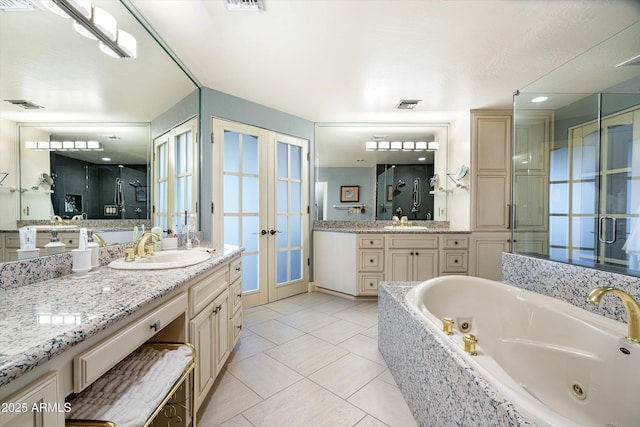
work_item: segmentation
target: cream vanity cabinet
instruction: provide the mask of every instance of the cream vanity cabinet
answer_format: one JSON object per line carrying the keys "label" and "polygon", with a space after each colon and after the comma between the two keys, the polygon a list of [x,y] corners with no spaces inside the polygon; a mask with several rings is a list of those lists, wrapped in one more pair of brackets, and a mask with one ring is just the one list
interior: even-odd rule
{"label": "cream vanity cabinet", "polygon": [[215,269],[201,278],[189,288],[189,324],[190,342],[195,346],[197,357],[196,382],[196,407],[199,407],[211,388],[217,375],[230,353],[229,328],[229,266],[225,265]]}
{"label": "cream vanity cabinet", "polygon": [[[18,260],[18,254],[17,250],[20,249],[20,243],[19,232],[10,232],[4,233],[4,261],[14,261]],[[72,232],[58,232],[58,240],[66,245],[65,250],[68,251],[79,247],[79,232]],[[45,249],[45,245],[51,241],[51,233],[41,231],[36,234],[36,247],[40,249],[40,256],[46,255]]]}
{"label": "cream vanity cabinet", "polygon": [[438,253],[439,239],[438,235],[432,234],[427,235],[423,234],[395,234],[386,236],[387,242],[387,259],[385,280],[390,281],[423,281],[438,276]]}
{"label": "cream vanity cabinet", "polygon": [[475,276],[496,280],[501,280],[501,253],[508,250],[511,237],[511,216],[512,212],[511,189],[511,157],[512,114],[511,110],[472,110],[471,115],[471,166],[470,175],[472,180],[471,191],[471,229],[472,233],[470,253],[470,273]]}
{"label": "cream vanity cabinet", "polygon": [[[44,427],[42,426],[60,427],[64,427],[64,405],[58,395],[58,388],[57,375],[54,373],[50,373],[41,378],[23,389],[19,392],[0,402],[0,426],[7,427]],[[34,409],[42,408],[42,410],[34,410]]]}
{"label": "cream vanity cabinet", "polygon": [[439,275],[460,274],[464,275],[468,273],[469,245],[469,235],[444,234],[440,236],[440,249],[441,247],[440,258]]}

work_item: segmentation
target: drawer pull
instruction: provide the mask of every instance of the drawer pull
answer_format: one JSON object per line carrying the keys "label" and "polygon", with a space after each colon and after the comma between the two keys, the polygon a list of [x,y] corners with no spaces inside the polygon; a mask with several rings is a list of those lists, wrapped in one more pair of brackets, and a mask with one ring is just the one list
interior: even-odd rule
{"label": "drawer pull", "polygon": [[161,329],[160,328],[161,322],[158,320],[151,324],[150,324],[149,328],[156,332]]}
{"label": "drawer pull", "polygon": [[373,245],[374,243],[371,239],[370,241],[370,245]]}
{"label": "drawer pull", "polygon": [[454,241],[454,245],[458,245],[460,243],[458,241]]}
{"label": "drawer pull", "polygon": [[217,314],[220,310],[221,311],[222,306],[220,305],[217,306],[217,307],[213,309],[213,314]]}
{"label": "drawer pull", "polygon": [[457,259],[455,259],[454,262],[456,264],[460,261]]}
{"label": "drawer pull", "polygon": [[375,261],[372,259],[370,259],[370,263],[373,263]]}
{"label": "drawer pull", "polygon": [[369,284],[370,287],[374,287],[374,285],[371,281]]}

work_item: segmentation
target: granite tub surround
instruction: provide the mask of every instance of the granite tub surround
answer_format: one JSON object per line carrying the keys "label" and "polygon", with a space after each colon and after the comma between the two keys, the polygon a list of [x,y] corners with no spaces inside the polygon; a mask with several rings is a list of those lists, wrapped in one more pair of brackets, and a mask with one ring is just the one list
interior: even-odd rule
{"label": "granite tub surround", "polygon": [[459,230],[451,230],[449,221],[428,221],[422,220],[410,221],[411,225],[415,226],[426,227],[426,228],[413,229],[406,226],[406,230],[390,229],[385,229],[386,226],[398,225],[391,221],[385,220],[368,221],[364,220],[351,221],[343,220],[327,220],[323,221],[315,220],[312,228],[317,231],[347,232],[352,233],[379,233],[396,234],[400,232],[405,233],[469,233],[469,231]]}
{"label": "granite tub surround", "polygon": [[81,277],[72,274],[59,278],[0,290],[0,299],[3,303],[0,307],[0,387],[14,380],[57,355],[138,311],[152,302],[170,294],[208,270],[225,263],[242,252],[243,248],[226,246],[207,261],[193,266],[177,269],[147,271],[115,270],[103,266]]}
{"label": "granite tub surround", "polygon": [[531,426],[536,425],[529,420],[508,401],[473,368],[450,348],[449,344],[444,342],[429,330],[426,324],[414,314],[405,301],[406,294],[419,282],[382,282],[379,287],[378,303],[379,307],[378,335],[379,349],[415,418],[419,425],[439,427],[445,425],[474,426]]}
{"label": "granite tub surround", "polygon": [[562,300],[591,312],[626,323],[627,317],[625,309],[619,298],[606,296],[598,306],[591,305],[587,301],[587,296],[592,289],[604,286],[609,286],[623,290],[640,302],[640,277],[632,276],[532,257],[509,253],[502,253],[502,268],[503,282],[515,286]]}

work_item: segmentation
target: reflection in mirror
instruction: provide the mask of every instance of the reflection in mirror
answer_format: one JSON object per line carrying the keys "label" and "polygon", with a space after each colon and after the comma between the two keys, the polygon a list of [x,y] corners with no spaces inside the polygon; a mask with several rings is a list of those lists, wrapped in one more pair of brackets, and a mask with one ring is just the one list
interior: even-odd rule
{"label": "reflection in mirror", "polygon": [[[447,221],[447,164],[448,124],[426,125],[422,124],[362,124],[324,123],[316,125],[315,143],[316,147],[316,220],[389,220],[394,216],[417,220]],[[343,196],[346,187],[357,187],[357,198]],[[416,148],[416,142],[432,143],[427,149],[420,145]],[[377,149],[364,149],[368,140],[371,148],[375,145]],[[402,145],[396,148],[397,143],[411,143]]]}
{"label": "reflection in mirror", "polygon": [[[19,125],[19,141],[21,181],[21,220],[48,220],[58,216],[63,219],[149,219],[147,190],[149,181],[148,170],[149,125],[132,123],[124,125],[114,124],[23,124]],[[36,185],[32,186],[35,177],[46,173],[51,181],[42,180]],[[76,145],[89,148],[78,149]]]}

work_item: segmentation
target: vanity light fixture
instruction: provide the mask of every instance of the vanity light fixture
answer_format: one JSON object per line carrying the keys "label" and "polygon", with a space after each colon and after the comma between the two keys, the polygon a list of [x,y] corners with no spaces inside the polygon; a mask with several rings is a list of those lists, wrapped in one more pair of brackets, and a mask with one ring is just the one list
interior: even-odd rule
{"label": "vanity light fixture", "polygon": [[91,6],[91,0],[40,0],[45,8],[61,16],[71,17],[74,21],[74,27],[79,33],[88,38],[99,40],[101,50],[111,56],[122,58],[126,57],[135,58],[137,55],[137,43],[135,38],[130,34],[117,28],[117,23],[115,18],[109,13],[103,9]]}
{"label": "vanity light fixture", "polygon": [[30,150],[49,151],[103,151],[101,143],[97,141],[25,141],[25,148]]}
{"label": "vanity light fixture", "polygon": [[439,149],[439,142],[430,142],[420,141],[416,142],[412,141],[396,141],[378,140],[374,139],[365,142],[365,150],[368,151],[435,151]]}

